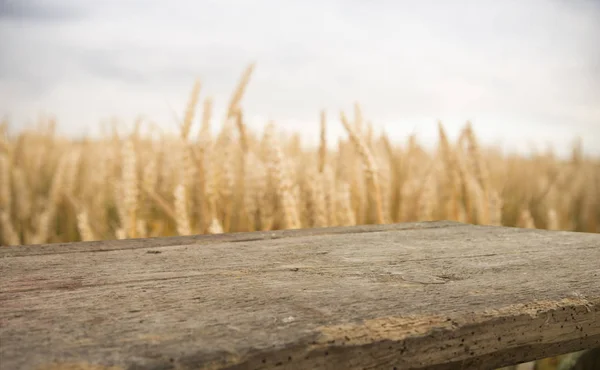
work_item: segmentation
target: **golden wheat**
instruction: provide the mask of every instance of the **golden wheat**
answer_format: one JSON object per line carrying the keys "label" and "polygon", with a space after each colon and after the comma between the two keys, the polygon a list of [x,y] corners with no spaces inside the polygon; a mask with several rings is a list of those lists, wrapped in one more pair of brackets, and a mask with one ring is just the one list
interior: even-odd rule
{"label": "golden wheat", "polygon": [[325,111],[320,112],[320,141],[316,148],[303,146],[298,135],[284,136],[273,122],[262,133],[249,130],[244,120],[242,99],[253,70],[252,64],[244,72],[232,96],[218,133],[213,137],[211,127],[214,117],[211,98],[205,96],[198,128],[194,135],[197,103],[200,99],[200,80],[195,81],[185,108],[178,137],[164,134],[158,140],[150,134],[142,136],[140,126],[155,124],[137,120],[131,134],[118,133],[115,124],[102,138],[75,140],[59,137],[55,132],[56,122],[52,119],[42,120],[36,130],[25,130],[9,136],[6,120],[0,127],[0,243],[6,245],[185,234],[213,233],[446,219],[472,223],[596,232],[600,231],[600,167],[598,159],[584,157],[580,143],[575,143],[570,160],[561,160],[551,152],[537,153],[528,157],[504,155],[497,149],[480,146],[472,125],[468,122],[455,143],[449,140],[442,123],[438,122],[439,142],[436,152],[425,151],[413,134],[405,143],[393,143],[384,133],[377,137],[370,122],[365,120],[359,104],[355,102],[352,123],[342,112],[339,119],[349,138],[327,143],[327,123]]}

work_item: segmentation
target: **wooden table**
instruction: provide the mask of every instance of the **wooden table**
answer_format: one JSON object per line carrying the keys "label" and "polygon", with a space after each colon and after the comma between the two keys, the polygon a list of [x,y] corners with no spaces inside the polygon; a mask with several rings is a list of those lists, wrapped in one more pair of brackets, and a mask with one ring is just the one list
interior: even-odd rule
{"label": "wooden table", "polygon": [[452,222],[415,223],[93,242],[0,248],[0,369],[12,369],[311,369],[489,369],[600,346],[600,234],[579,233],[469,225]]}

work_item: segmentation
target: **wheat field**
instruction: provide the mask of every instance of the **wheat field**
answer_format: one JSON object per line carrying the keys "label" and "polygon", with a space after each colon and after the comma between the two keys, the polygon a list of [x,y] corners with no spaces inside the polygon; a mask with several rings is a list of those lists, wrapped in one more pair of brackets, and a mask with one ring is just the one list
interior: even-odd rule
{"label": "wheat field", "polygon": [[[561,160],[550,151],[529,156],[505,155],[498,149],[481,147],[471,125],[467,122],[456,142],[450,142],[443,126],[439,122],[439,143],[434,151],[425,150],[412,135],[403,143],[392,143],[386,135],[375,136],[372,125],[362,115],[359,104],[354,104],[354,112],[342,112],[338,117],[347,132],[347,138],[332,143],[326,141],[328,120],[323,111],[320,117],[321,137],[319,147],[309,148],[302,145],[298,135],[282,135],[274,122],[268,122],[263,133],[250,132],[245,123],[241,102],[254,66],[250,65],[243,74],[231,98],[225,118],[213,117],[211,97],[200,100],[201,83],[194,83],[178,135],[141,135],[142,120],[128,135],[119,134],[116,128],[101,138],[78,140],[63,138],[55,134],[56,123],[52,120],[41,121],[35,128],[8,135],[8,121],[0,126],[0,216],[3,245],[31,244],[211,233],[433,220],[452,220],[471,223],[592,232],[600,232],[600,159],[584,157],[580,147],[575,144],[570,160]],[[210,126],[217,120],[222,122],[215,136]]]}
{"label": "wheat field", "polygon": [[[303,146],[298,135],[282,135],[274,122],[267,122],[262,133],[248,130],[241,101],[254,68],[251,64],[244,72],[230,100],[225,117],[214,117],[211,97],[201,98],[201,81],[194,83],[177,135],[141,135],[141,129],[146,123],[138,120],[133,131],[123,136],[115,127],[103,137],[77,140],[56,135],[56,122],[51,119],[41,121],[35,128],[9,134],[9,122],[2,122],[0,129],[0,245],[15,245],[231,232],[436,220],[453,220],[468,223],[591,232],[600,232],[600,159],[585,157],[580,146],[574,145],[570,159],[561,159],[551,151],[524,156],[503,154],[499,149],[480,146],[472,125],[467,122],[455,143],[449,140],[442,123],[438,124],[439,138],[436,150],[426,150],[413,135],[400,143],[393,143],[385,134],[377,135],[357,103],[352,111],[329,117],[323,112],[315,117],[321,128],[320,143],[314,147]],[[347,134],[336,142],[327,142],[328,124],[341,122]],[[210,126],[220,121],[216,136]]]}

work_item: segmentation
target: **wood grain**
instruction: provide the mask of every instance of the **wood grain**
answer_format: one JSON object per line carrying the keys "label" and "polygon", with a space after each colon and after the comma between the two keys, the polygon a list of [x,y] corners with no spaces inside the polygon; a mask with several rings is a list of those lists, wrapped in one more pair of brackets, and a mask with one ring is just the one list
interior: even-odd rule
{"label": "wood grain", "polygon": [[420,223],[164,238],[10,247],[0,249],[0,369],[329,369],[490,369],[573,351],[600,346],[600,234],[592,234],[469,225],[452,222]]}

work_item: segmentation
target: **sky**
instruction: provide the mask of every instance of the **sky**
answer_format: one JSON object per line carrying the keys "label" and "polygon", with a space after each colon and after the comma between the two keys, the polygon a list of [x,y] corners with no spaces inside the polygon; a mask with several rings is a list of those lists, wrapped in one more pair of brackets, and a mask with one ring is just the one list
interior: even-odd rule
{"label": "sky", "polygon": [[309,142],[317,140],[319,113],[324,108],[328,114],[330,136],[345,136],[339,120],[340,110],[350,115],[355,101],[360,103],[365,118],[373,122],[376,132],[385,131],[394,141],[403,141],[413,133],[424,143],[435,143],[438,119],[454,139],[468,119],[484,144],[499,144],[507,150],[544,150],[549,144],[560,154],[568,153],[574,139],[580,136],[586,153],[600,156],[600,1],[594,0],[470,0],[437,1],[371,0],[246,0],[0,0],[0,115],[6,116],[16,130],[26,127],[43,115],[56,116],[60,133],[74,135],[99,133],[100,123],[117,116],[125,132],[141,114],[168,131],[177,131],[176,115],[181,117],[196,77],[202,82],[201,99],[211,97],[215,103],[215,128],[219,126],[232,91],[244,69],[253,61],[257,64],[243,102],[245,116],[253,129],[260,130],[272,119],[282,129],[300,133]]}

